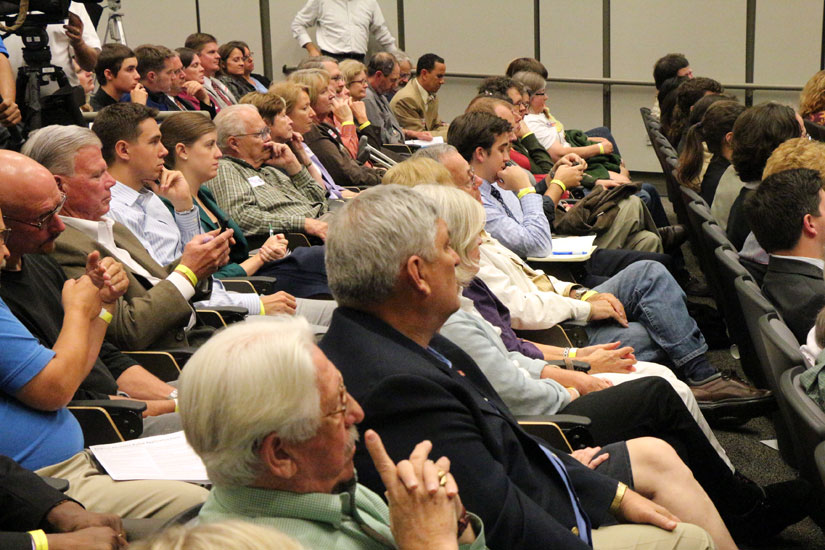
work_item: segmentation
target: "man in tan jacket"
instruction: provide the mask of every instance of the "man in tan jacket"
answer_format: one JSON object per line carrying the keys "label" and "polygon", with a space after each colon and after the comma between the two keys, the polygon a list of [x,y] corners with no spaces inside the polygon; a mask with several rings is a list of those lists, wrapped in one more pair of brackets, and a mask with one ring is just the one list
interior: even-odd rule
{"label": "man in tan jacket", "polygon": [[407,85],[396,93],[391,102],[390,106],[398,121],[404,130],[421,131],[429,131],[432,135],[446,137],[448,125],[440,119],[438,111],[438,100],[436,94],[444,82],[444,77],[446,70],[444,59],[435,54],[427,53],[420,57],[417,64],[416,77],[409,81]]}

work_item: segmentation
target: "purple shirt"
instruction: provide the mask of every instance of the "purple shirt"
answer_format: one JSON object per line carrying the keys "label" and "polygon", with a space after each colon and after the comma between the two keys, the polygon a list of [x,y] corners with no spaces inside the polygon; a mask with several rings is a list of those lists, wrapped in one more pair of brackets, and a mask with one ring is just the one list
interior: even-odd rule
{"label": "purple shirt", "polygon": [[544,355],[535,345],[518,337],[512,328],[509,309],[503,304],[480,278],[476,277],[471,282],[469,286],[463,290],[463,295],[473,301],[475,307],[484,319],[501,330],[501,338],[508,351],[517,351],[528,357],[536,359],[543,359]]}

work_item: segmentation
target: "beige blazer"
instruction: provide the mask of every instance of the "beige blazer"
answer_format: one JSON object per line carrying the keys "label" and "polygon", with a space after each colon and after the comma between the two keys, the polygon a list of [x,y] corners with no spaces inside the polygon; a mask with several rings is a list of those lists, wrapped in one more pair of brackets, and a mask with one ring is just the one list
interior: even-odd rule
{"label": "beige blazer", "polygon": [[412,78],[406,86],[397,92],[390,102],[390,106],[400,125],[405,129],[416,131],[428,131],[435,135],[446,137],[448,125],[441,121],[438,111],[438,96],[426,106],[416,85],[416,79]]}
{"label": "beige blazer", "polygon": [[[129,280],[129,287],[125,295],[119,299],[105,338],[121,350],[164,349],[188,346],[184,330],[193,311],[190,305],[171,282],[163,280],[156,285],[147,289],[145,278],[137,276],[124,264]],[[56,247],[53,257],[61,266],[68,277],[75,278],[84,275],[87,255],[97,249],[102,257],[113,256],[112,252],[77,229],[67,226],[56,242]],[[132,258],[154,276],[164,280],[173,270],[177,262],[165,267],[156,263],[135,236],[122,224],[114,223],[114,238],[117,246],[128,251]]]}

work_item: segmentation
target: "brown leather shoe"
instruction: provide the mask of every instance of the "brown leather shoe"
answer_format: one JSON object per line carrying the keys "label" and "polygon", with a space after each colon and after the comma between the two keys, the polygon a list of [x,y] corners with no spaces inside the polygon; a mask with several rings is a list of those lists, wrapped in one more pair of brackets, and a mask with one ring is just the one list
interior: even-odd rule
{"label": "brown leather shoe", "polygon": [[688,232],[686,226],[681,224],[662,227],[657,229],[665,252],[670,252],[680,247],[688,239]]}
{"label": "brown leather shoe", "polygon": [[710,413],[714,416],[744,416],[751,417],[763,414],[773,408],[773,396],[770,391],[756,388],[739,379],[734,373],[721,373],[700,384],[689,385],[702,411]]}

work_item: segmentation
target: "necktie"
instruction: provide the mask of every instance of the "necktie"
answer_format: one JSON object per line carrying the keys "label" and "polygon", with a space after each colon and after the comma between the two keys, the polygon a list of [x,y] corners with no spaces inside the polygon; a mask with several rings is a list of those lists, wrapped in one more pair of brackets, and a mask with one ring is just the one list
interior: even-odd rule
{"label": "necktie", "polygon": [[551,451],[541,446],[542,449],[558,473],[565,485],[576,519],[578,535],[586,544],[592,545],[591,538],[591,528],[589,520],[586,514],[582,508],[578,498],[574,490],[566,469],[562,461]]}
{"label": "necktie", "polygon": [[491,184],[490,189],[491,196],[499,202],[503,207],[508,217],[513,218],[511,219],[516,219],[512,212],[508,207],[504,201],[502,196],[499,190]]}

